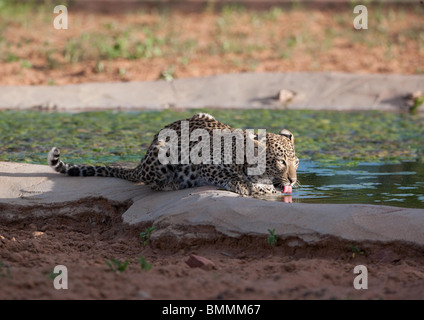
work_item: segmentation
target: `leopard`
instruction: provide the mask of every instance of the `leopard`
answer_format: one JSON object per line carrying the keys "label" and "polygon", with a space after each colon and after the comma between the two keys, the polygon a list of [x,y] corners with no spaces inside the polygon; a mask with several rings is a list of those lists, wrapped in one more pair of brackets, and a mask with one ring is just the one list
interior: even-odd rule
{"label": "leopard", "polygon": [[[282,129],[277,133],[267,132],[259,139],[259,135],[246,129],[236,129],[215,119],[212,115],[205,113],[198,113],[189,118],[173,122],[167,125],[154,136],[153,140],[138,165],[134,168],[125,168],[120,166],[82,165],[62,162],[60,149],[54,146],[48,154],[47,160],[50,167],[57,172],[65,175],[85,177],[89,176],[121,178],[132,182],[146,185],[157,191],[170,191],[209,185],[222,189],[234,192],[242,196],[258,196],[274,194],[290,193],[297,182],[297,171],[299,164],[299,160],[295,153],[294,136],[288,129]],[[226,136],[222,136],[218,146],[223,150],[213,153],[215,147],[211,141],[204,140],[205,149],[200,149],[198,145],[204,138],[190,139],[189,144],[182,145],[184,133],[194,134],[199,128],[211,135],[217,132],[226,132],[233,135],[230,148],[221,147]],[[238,137],[242,143],[252,143],[257,157],[262,154],[264,159],[262,169],[256,174],[250,174],[249,170],[259,167],[259,160],[255,163],[247,161],[245,151],[241,162],[236,147]],[[212,155],[210,161],[186,161],[192,151],[196,156],[208,151]],[[177,134],[174,140],[175,148],[171,149],[171,136],[164,138],[161,134],[165,128]],[[170,161],[171,150],[175,157]]]}

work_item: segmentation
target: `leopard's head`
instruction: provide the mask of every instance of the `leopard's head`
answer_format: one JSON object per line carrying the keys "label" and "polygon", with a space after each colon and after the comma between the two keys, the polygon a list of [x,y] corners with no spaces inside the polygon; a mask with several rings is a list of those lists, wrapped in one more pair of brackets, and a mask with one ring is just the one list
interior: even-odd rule
{"label": "leopard's head", "polygon": [[266,156],[267,160],[266,165],[266,174],[272,181],[274,185],[279,188],[286,186],[293,186],[297,181],[297,174],[296,172],[299,164],[299,160],[295,155],[294,137],[292,133],[286,129],[282,129],[278,134],[268,133],[266,146],[267,144]]}

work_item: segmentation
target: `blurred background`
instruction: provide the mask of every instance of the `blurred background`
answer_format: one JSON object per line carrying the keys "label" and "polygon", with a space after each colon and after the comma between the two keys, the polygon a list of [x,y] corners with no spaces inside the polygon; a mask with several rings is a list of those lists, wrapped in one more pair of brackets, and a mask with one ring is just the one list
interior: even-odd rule
{"label": "blurred background", "polygon": [[[164,0],[146,1],[126,0],[22,1],[0,0],[0,85],[61,85],[71,83],[112,81],[138,81],[206,76],[224,73],[254,72],[333,71],[363,73],[424,74],[424,5],[419,1],[256,1],[250,0],[240,1]],[[356,30],[353,26],[353,21],[357,15],[352,12],[356,4],[366,5],[368,10],[368,30]],[[53,26],[53,20],[59,15],[52,12],[57,4],[64,4],[68,10],[68,30],[56,30]]]}

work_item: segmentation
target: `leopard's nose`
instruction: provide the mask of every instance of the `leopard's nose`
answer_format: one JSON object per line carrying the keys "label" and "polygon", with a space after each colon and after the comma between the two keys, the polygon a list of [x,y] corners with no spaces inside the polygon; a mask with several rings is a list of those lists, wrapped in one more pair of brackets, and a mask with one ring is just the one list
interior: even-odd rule
{"label": "leopard's nose", "polygon": [[294,177],[288,177],[288,179],[290,183],[291,187],[292,186],[296,183],[297,179]]}

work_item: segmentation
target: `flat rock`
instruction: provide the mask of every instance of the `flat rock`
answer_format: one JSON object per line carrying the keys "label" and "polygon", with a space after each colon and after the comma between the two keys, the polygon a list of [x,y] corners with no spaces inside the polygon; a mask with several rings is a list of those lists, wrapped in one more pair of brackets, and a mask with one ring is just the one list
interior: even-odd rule
{"label": "flat rock", "polygon": [[[405,97],[423,89],[424,75],[414,75],[355,74],[331,72],[313,73],[303,72],[293,73],[253,73],[227,74],[198,78],[177,79],[170,82],[165,80],[121,83],[89,83],[58,86],[0,86],[0,109],[8,109],[21,110],[26,109],[77,112],[89,110],[132,110],[178,108],[266,108],[359,111],[364,110],[375,110],[395,112],[407,111],[409,107]],[[291,99],[284,98],[281,102],[279,98],[281,91],[297,93]],[[417,111],[424,113],[423,107]]]}
{"label": "flat rock", "polygon": [[[30,216],[49,216],[63,214],[77,214],[81,212],[94,212],[97,204],[103,201],[126,204],[128,208],[123,215],[123,221],[131,225],[147,223],[158,227],[151,237],[173,237],[177,239],[186,237],[199,238],[213,238],[220,234],[232,237],[239,237],[243,235],[268,236],[268,229],[274,229],[280,240],[295,237],[306,243],[313,243],[332,236],[344,240],[356,242],[375,241],[388,243],[399,242],[415,245],[424,246],[424,209],[415,209],[370,205],[282,203],[282,202],[260,200],[209,187],[194,188],[170,192],[156,192],[145,186],[114,178],[88,177],[68,177],[54,172],[48,166],[0,162],[0,220],[23,219]],[[103,206],[96,214],[107,214]]]}

